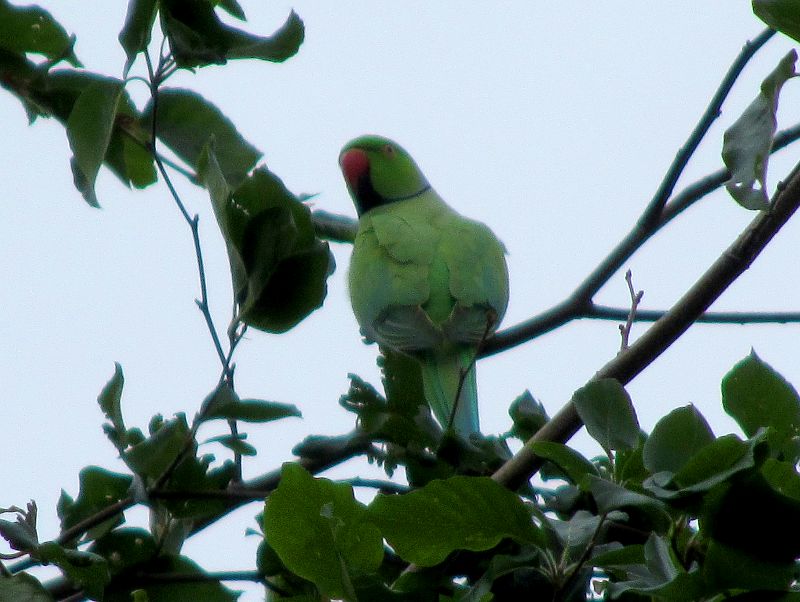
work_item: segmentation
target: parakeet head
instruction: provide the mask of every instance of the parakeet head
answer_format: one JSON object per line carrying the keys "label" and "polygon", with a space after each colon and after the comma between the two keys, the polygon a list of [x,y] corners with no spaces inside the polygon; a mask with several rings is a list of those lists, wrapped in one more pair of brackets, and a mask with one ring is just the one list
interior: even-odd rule
{"label": "parakeet head", "polygon": [[383,137],[372,135],[367,135],[355,139],[346,144],[340,153],[339,162],[349,191],[360,216],[375,207],[414,197],[430,188],[425,177],[409,154],[395,142]]}

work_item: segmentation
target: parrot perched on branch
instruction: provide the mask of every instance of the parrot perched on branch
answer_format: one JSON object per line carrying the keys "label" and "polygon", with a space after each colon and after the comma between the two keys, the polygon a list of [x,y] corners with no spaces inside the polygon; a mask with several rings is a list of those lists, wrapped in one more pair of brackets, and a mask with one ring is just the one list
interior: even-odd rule
{"label": "parrot perched on branch", "polygon": [[508,299],[508,276],[504,246],[485,224],[463,217],[446,204],[430,185],[410,155],[396,143],[383,137],[369,135],[352,140],[341,151],[339,161],[347,186],[360,219],[349,270],[349,290],[354,313],[365,337],[385,347],[411,356],[420,363],[426,400],[440,424],[466,438],[473,432],[479,432],[475,360],[481,344],[498,326],[506,310]]}

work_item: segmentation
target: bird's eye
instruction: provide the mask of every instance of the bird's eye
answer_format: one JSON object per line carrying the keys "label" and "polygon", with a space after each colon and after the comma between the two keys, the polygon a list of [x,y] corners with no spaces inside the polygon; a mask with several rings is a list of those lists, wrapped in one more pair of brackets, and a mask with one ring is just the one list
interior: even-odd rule
{"label": "bird's eye", "polygon": [[394,156],[395,152],[395,148],[390,144],[386,144],[383,148],[383,152],[387,157],[391,157]]}

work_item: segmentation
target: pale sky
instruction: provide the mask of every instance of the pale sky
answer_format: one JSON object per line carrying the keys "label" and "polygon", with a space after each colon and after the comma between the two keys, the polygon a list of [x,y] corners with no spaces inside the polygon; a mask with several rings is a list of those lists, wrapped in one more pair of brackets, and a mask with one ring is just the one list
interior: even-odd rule
{"label": "pale sky", "polygon": [[[354,216],[337,164],[339,148],[356,135],[374,132],[394,138],[411,152],[439,193],[458,211],[487,223],[507,246],[512,293],[505,328],[540,312],[565,297],[626,233],[648,200],[744,42],[764,29],[745,2],[683,0],[666,3],[616,2],[268,2],[243,1],[251,31],[265,35],[280,25],[293,6],[306,23],[306,40],[297,56],[281,66],[251,61],[176,76],[168,85],[194,88],[220,107],[294,193],[316,193],[314,207]],[[41,539],[57,537],[55,506],[61,487],[76,496],[78,471],[88,463],[125,471],[102,431],[96,396],[119,360],[127,376],[122,408],[128,424],[145,428],[152,414],[194,413],[217,380],[220,369],[202,318],[193,301],[199,294],[191,235],[163,185],[130,192],[104,168],[96,186],[102,210],[89,208],[72,184],[67,137],[58,122],[41,120],[29,128],[20,102],[3,90],[0,96],[0,151],[5,176],[0,181],[0,308],[3,455],[0,506],[38,501]],[[354,416],[337,406],[352,371],[379,385],[374,346],[362,345],[344,286],[350,246],[333,244],[337,265],[325,304],[288,335],[251,332],[238,348],[236,380],[239,395],[295,403],[305,418],[244,428],[260,454],[245,463],[245,477],[257,476],[291,457],[289,449],[308,433],[340,434],[352,429]],[[720,407],[719,379],[753,348],[792,383],[800,384],[798,325],[781,326],[696,326],[628,387],[645,430],[671,409],[694,402],[718,434],[738,431]],[[553,413],[620,348],[617,323],[582,321],[478,364],[482,430],[496,434],[509,428],[508,404],[527,388]],[[630,261],[635,286],[645,291],[642,309],[667,309],[754,217],[720,190],[680,217]],[[795,218],[714,308],[722,310],[799,310],[796,255],[800,223]],[[119,77],[125,60],[116,38],[125,14],[123,4],[96,0],[43,2],[78,40],[76,51],[88,69]],[[761,82],[793,44],[777,35],[748,67],[678,187],[719,168],[722,133],[754,97]],[[252,569],[257,539],[241,537],[260,507],[254,503],[185,546],[185,552],[210,570]],[[213,313],[219,327],[227,325],[231,303],[227,256],[205,192],[174,176],[189,211],[199,213]],[[800,82],[789,81],[781,98],[780,128],[800,121]],[[622,307],[630,303],[622,270],[601,292],[597,301]],[[774,157],[769,183],[772,189],[800,155],[800,144]],[[380,473],[353,461],[332,474],[339,477]],[[575,442],[588,455],[598,452],[582,432]],[[129,87],[141,108],[147,99],[143,84]],[[253,588],[241,600],[263,599]],[[225,450],[208,446],[223,459]]]}

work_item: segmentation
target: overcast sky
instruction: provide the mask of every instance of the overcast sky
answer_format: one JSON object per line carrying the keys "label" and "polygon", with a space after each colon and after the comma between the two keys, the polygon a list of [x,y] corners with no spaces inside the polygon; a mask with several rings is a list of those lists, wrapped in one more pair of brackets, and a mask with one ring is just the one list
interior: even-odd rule
{"label": "overcast sky", "polygon": [[[512,296],[503,327],[526,319],[564,298],[631,227],[744,42],[764,29],[745,2],[683,0],[666,3],[616,2],[256,2],[243,0],[251,32],[269,33],[281,24],[293,6],[306,23],[306,40],[297,56],[281,66],[248,61],[176,76],[168,85],[196,88],[225,112],[248,140],[264,152],[267,165],[296,193],[316,193],[314,207],[354,216],[336,161],[342,144],[359,134],[376,133],[394,138],[410,151],[440,194],[458,211],[487,223],[507,246]],[[0,95],[0,246],[0,322],[3,461],[0,465],[1,506],[38,501],[42,540],[57,536],[55,504],[61,488],[76,496],[78,470],[89,463],[124,471],[102,431],[96,396],[119,360],[127,376],[122,408],[129,424],[144,427],[153,413],[192,415],[217,381],[220,368],[195,300],[199,288],[190,233],[162,184],[131,193],[104,169],[96,186],[102,210],[89,208],[72,185],[67,138],[59,123],[42,119],[29,128],[21,104],[4,90]],[[306,418],[245,429],[261,454],[245,464],[246,477],[257,476],[291,457],[289,449],[307,433],[339,434],[352,429],[354,417],[337,406],[352,371],[378,384],[374,346],[363,346],[346,296],[345,279],[350,247],[333,244],[337,265],[325,305],[290,333],[278,336],[251,331],[236,355],[239,394],[297,404]],[[798,325],[781,326],[696,326],[628,387],[645,430],[671,409],[694,402],[720,435],[737,428],[720,410],[719,379],[753,348],[791,382],[800,383]],[[507,405],[527,388],[553,413],[619,349],[616,323],[580,321],[514,350],[479,362],[478,377],[483,431],[494,434],[508,429]],[[629,262],[636,288],[645,290],[643,309],[667,309],[754,217],[719,190],[675,221]],[[797,247],[800,225],[795,219],[713,308],[729,310],[798,310]],[[75,50],[88,69],[120,77],[125,58],[116,38],[125,14],[123,3],[100,0],[51,0],[44,4],[78,40]],[[719,168],[722,133],[758,92],[758,84],[793,45],[777,35],[748,67],[678,187]],[[231,304],[227,257],[205,192],[175,177],[190,212],[199,214],[213,313],[219,327],[227,324]],[[252,569],[256,539],[240,537],[258,510],[255,503],[185,548],[208,569]],[[781,127],[800,121],[800,83],[790,80],[782,98]],[[630,303],[622,271],[601,291],[597,301],[622,307]],[[800,145],[774,158],[770,180],[771,189],[800,155]],[[353,462],[335,475],[378,474]],[[130,90],[141,107],[147,99],[143,84],[132,82]],[[597,452],[583,433],[575,441],[589,455]]]}

